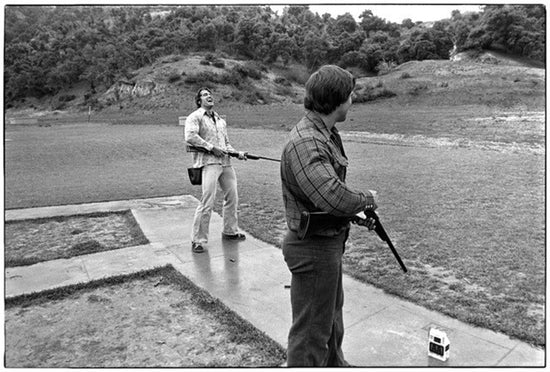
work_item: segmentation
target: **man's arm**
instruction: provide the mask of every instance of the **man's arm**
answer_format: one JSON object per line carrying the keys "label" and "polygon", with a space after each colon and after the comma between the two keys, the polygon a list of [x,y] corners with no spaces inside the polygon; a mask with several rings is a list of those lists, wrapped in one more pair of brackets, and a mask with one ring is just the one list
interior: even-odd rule
{"label": "man's arm", "polygon": [[364,193],[355,191],[349,188],[345,183],[340,180],[331,163],[330,155],[321,141],[315,138],[307,137],[299,140],[295,142],[289,152],[290,157],[289,162],[297,181],[304,193],[317,208],[332,215],[341,217],[352,216],[360,212],[364,211],[368,201],[368,196]]}
{"label": "man's arm", "polygon": [[205,140],[199,135],[200,129],[200,119],[195,115],[191,115],[186,118],[185,127],[185,140],[189,145],[206,149],[208,151],[212,151],[214,145],[210,143]]}
{"label": "man's arm", "polygon": [[200,118],[195,115],[191,115],[186,119],[185,128],[185,140],[189,145],[200,148],[203,148],[217,157],[221,157],[226,155],[226,151],[205,140],[199,135],[200,131]]}

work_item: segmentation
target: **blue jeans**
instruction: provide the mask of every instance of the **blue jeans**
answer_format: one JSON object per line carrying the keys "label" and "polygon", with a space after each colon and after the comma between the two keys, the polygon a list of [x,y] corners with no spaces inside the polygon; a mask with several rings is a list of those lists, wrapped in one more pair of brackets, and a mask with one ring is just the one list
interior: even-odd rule
{"label": "blue jeans", "polygon": [[292,274],[291,289],[292,325],[289,332],[287,354],[287,367],[300,366],[349,366],[344,358],[341,347],[344,333],[343,316],[342,310],[344,299],[342,284],[342,257],[349,230],[333,238],[321,237],[313,237],[302,240],[298,239],[296,233],[289,231],[283,242],[283,254],[288,267]]}

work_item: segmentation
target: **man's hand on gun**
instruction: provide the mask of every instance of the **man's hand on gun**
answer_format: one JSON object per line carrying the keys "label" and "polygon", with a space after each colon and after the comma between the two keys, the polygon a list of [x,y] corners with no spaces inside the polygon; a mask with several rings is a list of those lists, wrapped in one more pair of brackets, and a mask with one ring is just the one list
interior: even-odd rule
{"label": "man's hand on gun", "polygon": [[226,151],[218,147],[214,146],[210,152],[215,156],[218,157],[222,157],[228,154]]}
{"label": "man's hand on gun", "polygon": [[368,216],[369,212],[374,212],[378,208],[375,199],[377,195],[377,192],[373,190],[368,190],[370,195],[367,195],[367,204],[364,212],[365,216],[364,218],[359,214],[356,216],[359,217],[352,220],[357,225],[366,227],[370,230],[375,230],[376,226],[376,220],[373,218]]}
{"label": "man's hand on gun", "polygon": [[267,160],[275,162],[280,162],[280,159],[278,159],[257,155],[251,154],[247,152],[241,151],[227,151],[215,146],[210,150],[206,150],[204,147],[194,146],[187,144],[187,152],[199,152],[210,153],[218,157],[222,157],[227,155],[233,157],[235,157],[241,160],[246,160],[250,159],[255,160]]}

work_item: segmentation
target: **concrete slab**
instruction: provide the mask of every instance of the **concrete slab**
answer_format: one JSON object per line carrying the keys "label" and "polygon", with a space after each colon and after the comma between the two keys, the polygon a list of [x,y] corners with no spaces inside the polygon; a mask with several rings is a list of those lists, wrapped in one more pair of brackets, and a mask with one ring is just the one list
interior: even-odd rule
{"label": "concrete slab", "polygon": [[5,271],[4,296],[8,298],[24,294],[29,294],[59,287],[88,282],[89,278],[84,265],[80,257],[56,260],[36,264],[29,266],[6,268]]}
{"label": "concrete slab", "polygon": [[[218,298],[239,315],[250,322],[280,344],[286,347],[288,332],[291,322],[291,313],[289,291],[290,275],[286,266],[273,263],[282,260],[280,251],[269,247],[246,251],[241,251],[239,247],[227,247],[223,255],[212,256],[208,254],[194,255],[192,261],[173,266],[200,287],[206,290],[213,296]],[[261,263],[272,263],[267,265]]]}
{"label": "concrete slab", "polygon": [[[5,219],[11,220],[102,212],[130,209],[151,244],[76,257],[71,259],[50,261],[26,267],[10,268],[5,269],[5,296],[9,297],[116,275],[126,274],[170,264],[195,283],[222,301],[230,308],[283,346],[287,345],[287,335],[291,322],[291,314],[289,293],[290,275],[280,250],[247,234],[247,241],[238,242],[221,240],[221,216],[212,214],[210,241],[204,254],[191,253],[190,231],[193,214],[198,200],[190,196],[169,197],[5,211]],[[346,333],[343,347],[347,359],[352,365],[366,367],[542,367],[546,364],[545,350],[536,348],[498,333],[466,324],[387,294],[380,290],[344,276],[345,301],[344,310]],[[451,356],[447,363],[428,357],[428,331],[433,325],[446,331],[451,341]]]}
{"label": "concrete slab", "polygon": [[187,208],[196,206],[197,199],[189,195],[183,195],[181,196],[176,196],[142,199],[125,200],[95,203],[90,203],[32,208],[5,210],[4,217],[6,221],[40,218],[44,218],[101,212],[108,212],[138,209]]}

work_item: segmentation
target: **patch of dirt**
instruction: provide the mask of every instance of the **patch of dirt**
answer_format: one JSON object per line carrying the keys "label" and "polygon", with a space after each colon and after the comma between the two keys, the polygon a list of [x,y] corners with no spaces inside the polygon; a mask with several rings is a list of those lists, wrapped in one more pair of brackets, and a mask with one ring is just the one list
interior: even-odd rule
{"label": "patch of dirt", "polygon": [[271,367],[281,365],[285,359],[284,349],[265,335],[230,311],[220,302],[199,289],[172,268],[168,267],[129,278],[121,278],[83,288],[59,290],[55,293],[36,295],[32,298],[20,298],[7,301],[5,312],[5,366],[11,368],[156,367]]}
{"label": "patch of dirt", "polygon": [[9,221],[5,223],[5,266],[10,267],[28,265],[44,261],[70,257],[104,251],[146,244],[149,242],[142,232],[130,211],[108,213],[100,213],[18,221]]}

